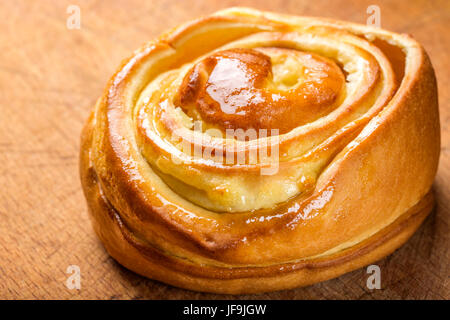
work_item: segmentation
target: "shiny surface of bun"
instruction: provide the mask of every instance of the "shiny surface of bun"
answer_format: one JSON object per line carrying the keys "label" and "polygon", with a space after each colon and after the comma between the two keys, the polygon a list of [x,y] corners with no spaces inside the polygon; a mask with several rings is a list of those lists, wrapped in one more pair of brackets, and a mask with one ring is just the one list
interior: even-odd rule
{"label": "shiny surface of bun", "polygon": [[436,82],[431,64],[423,48],[410,37],[367,26],[327,19],[287,16],[244,8],[231,8],[177,27],[144,46],[123,62],[111,79],[97,103],[82,133],[80,173],[94,228],[111,256],[124,266],[147,277],[192,290],[225,293],[248,293],[278,290],[306,285],[332,278],[373,262],[392,252],[407,240],[419,226],[434,205],[430,190],[438,164],[440,140]]}

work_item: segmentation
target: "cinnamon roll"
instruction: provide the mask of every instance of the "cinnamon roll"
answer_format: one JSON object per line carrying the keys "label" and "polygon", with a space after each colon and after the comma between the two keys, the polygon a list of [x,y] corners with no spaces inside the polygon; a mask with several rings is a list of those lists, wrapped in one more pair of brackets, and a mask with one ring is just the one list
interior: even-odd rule
{"label": "cinnamon roll", "polygon": [[333,20],[283,15],[243,8],[231,8],[177,27],[148,43],[125,60],[110,80],[92,112],[82,134],[80,170],[82,183],[94,229],[111,256],[124,266],[146,277],[191,290],[232,294],[270,291],[304,286],[335,277],[371,263],[391,253],[410,237],[434,206],[431,187],[437,168],[440,146],[440,135],[436,83],[433,69],[425,51],[411,36],[389,32],[378,28]]}

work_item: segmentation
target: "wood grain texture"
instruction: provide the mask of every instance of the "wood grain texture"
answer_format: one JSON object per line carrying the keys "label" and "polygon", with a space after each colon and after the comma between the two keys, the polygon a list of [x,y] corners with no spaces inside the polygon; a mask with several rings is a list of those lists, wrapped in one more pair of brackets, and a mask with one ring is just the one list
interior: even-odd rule
{"label": "wood grain texture", "polygon": [[[0,9],[0,160],[0,299],[212,299],[216,298],[261,299],[450,299],[449,273],[450,157],[450,61],[448,55],[450,48],[450,2],[446,0],[362,1],[294,0],[186,1],[165,0],[139,1],[2,1]],[[79,134],[90,109],[120,61],[143,43],[167,29],[185,21],[229,6],[240,5],[299,15],[323,16],[363,23],[367,20],[366,8],[373,3],[381,7],[381,27],[394,31],[410,33],[426,48],[434,65],[438,81],[442,139],[440,166],[434,185],[437,201],[436,209],[410,241],[392,255],[378,262],[382,273],[382,290],[369,290],[366,286],[367,274],[364,268],[332,280],[305,288],[258,295],[230,296],[196,293],[171,287],[139,276],[121,267],[109,257],[92,230],[78,176]],[[81,290],[69,290],[65,284],[67,267],[73,264],[81,266]],[[81,7],[81,30],[70,30],[66,27],[67,7],[70,3]]]}

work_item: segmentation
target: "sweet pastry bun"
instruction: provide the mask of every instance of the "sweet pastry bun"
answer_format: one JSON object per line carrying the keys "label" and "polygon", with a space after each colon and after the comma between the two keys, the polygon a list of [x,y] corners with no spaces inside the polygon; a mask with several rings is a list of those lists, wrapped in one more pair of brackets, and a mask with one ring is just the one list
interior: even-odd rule
{"label": "sweet pastry bun", "polygon": [[111,256],[124,266],[146,277],[191,290],[234,294],[263,292],[304,286],[335,277],[371,263],[391,253],[410,237],[432,209],[433,197],[430,189],[437,169],[440,146],[440,135],[436,83],[433,68],[423,48],[410,36],[363,25],[327,19],[282,15],[245,8],[231,8],[177,27],[145,45],[124,61],[110,80],[94,108],[82,133],[80,170],[82,183],[94,229]]}

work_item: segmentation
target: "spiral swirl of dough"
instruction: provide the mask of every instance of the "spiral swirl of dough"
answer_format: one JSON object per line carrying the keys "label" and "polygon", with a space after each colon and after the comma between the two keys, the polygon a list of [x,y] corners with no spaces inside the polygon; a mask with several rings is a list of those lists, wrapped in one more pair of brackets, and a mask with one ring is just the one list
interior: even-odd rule
{"label": "spiral swirl of dough", "polygon": [[439,152],[439,124],[434,74],[424,49],[410,37],[370,27],[324,19],[287,16],[241,8],[232,8],[178,27],[147,44],[126,60],[111,79],[96,106],[83,133],[81,160],[81,177],[96,231],[113,257],[129,268],[149,277],[194,290],[237,293],[273,290],[303,285],[330,278],[386,255],[406,240],[427,214],[432,203],[429,190],[435,174]]}

